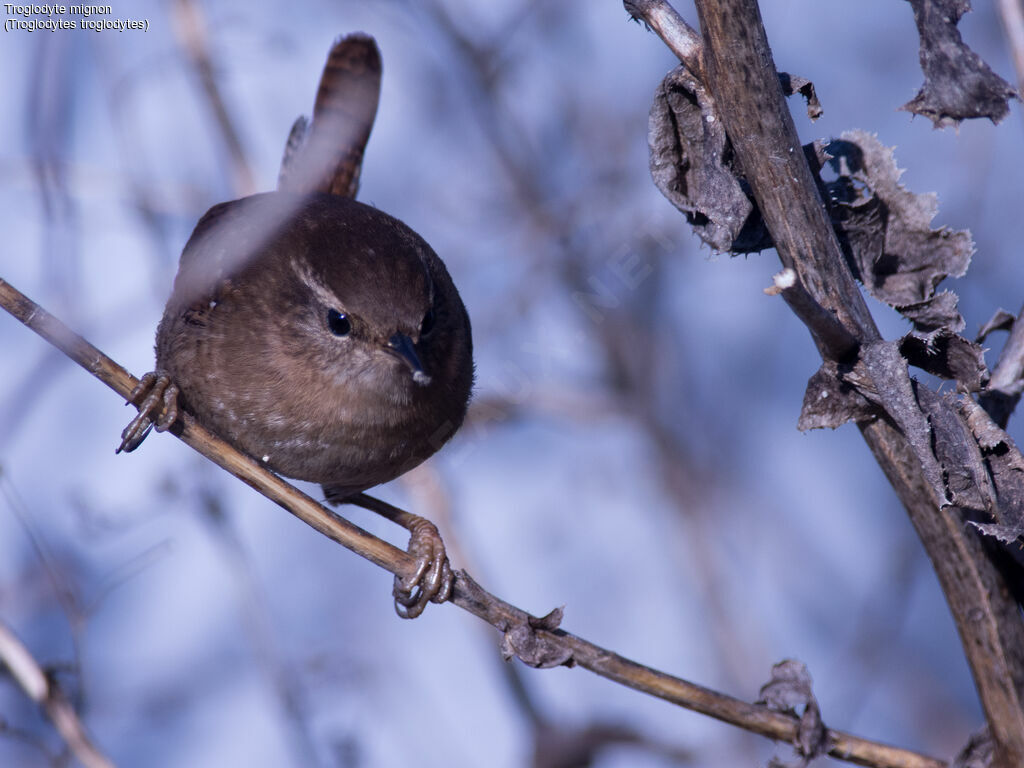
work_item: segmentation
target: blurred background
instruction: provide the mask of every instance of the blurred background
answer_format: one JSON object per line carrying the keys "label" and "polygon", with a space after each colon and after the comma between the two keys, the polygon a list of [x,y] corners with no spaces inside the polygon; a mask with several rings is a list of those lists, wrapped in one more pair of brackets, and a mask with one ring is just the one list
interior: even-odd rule
{"label": "blurred background", "polygon": [[[820,363],[807,332],[781,301],[761,292],[780,265],[773,251],[741,259],[712,255],[652,184],[647,169],[647,115],[653,92],[676,60],[657,38],[629,20],[618,0],[308,1],[142,0],[114,6],[112,18],[147,19],[149,31],[5,32],[0,50],[0,147],[1,275],[137,375],[151,369],[153,336],[183,245],[198,217],[214,203],[274,187],[284,141],[295,116],[310,111],[324,57],[335,36],[360,29],[376,36],[384,58],[383,95],[364,165],[360,198],[406,221],[445,259],[473,319],[479,385],[469,422],[439,455],[378,494],[438,522],[453,560],[489,590],[538,616],[564,603],[566,629],[645,664],[752,701],[777,660],[796,657],[808,665],[827,725],[950,759],[982,719],[944,596],[904,513],[854,427],[801,435],[795,428],[805,385]],[[96,743],[122,766],[568,766],[581,754],[598,766],[758,766],[783,747],[577,670],[536,671],[500,660],[497,632],[456,608],[432,606],[416,622],[399,621],[391,607],[391,576],[333,544],[168,436],[152,436],[136,454],[115,456],[120,431],[133,414],[115,395],[7,315],[0,312],[0,617],[72,695]],[[979,120],[945,132],[898,109],[922,84],[911,7],[893,0],[762,2],[778,68],[813,79],[826,113],[812,125],[796,101],[792,109],[805,142],[859,127],[893,146],[910,190],[939,193],[938,224],[971,229],[978,248],[969,275],[953,284],[971,335],[999,306],[1017,312],[1023,295],[1024,126],[1018,105],[1000,128]],[[0,676],[0,766],[59,765],[63,747],[52,728],[7,676]],[[981,2],[960,24],[966,40],[1003,78],[1016,79],[993,5]],[[349,519],[405,547],[402,530],[354,508]],[[888,339],[906,330],[894,312],[868,299]],[[693,25],[697,17],[689,2],[676,5]],[[990,366],[1006,336],[995,334]]]}

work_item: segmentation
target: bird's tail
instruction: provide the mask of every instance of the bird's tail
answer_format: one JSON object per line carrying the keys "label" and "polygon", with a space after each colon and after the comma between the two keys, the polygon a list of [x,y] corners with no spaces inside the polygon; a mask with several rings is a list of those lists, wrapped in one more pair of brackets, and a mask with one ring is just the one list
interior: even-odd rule
{"label": "bird's tail", "polygon": [[304,194],[316,191],[352,198],[356,195],[364,152],[378,107],[382,69],[380,54],[374,39],[366,34],[356,33],[338,39],[330,50],[319,85],[311,122],[301,116],[294,124],[286,145],[278,181],[278,190]]}

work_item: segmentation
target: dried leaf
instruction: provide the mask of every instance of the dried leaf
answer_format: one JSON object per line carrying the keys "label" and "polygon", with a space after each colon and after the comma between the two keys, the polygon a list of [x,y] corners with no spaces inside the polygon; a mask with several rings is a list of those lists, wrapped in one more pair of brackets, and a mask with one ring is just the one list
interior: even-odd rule
{"label": "dried leaf", "polygon": [[813,82],[805,78],[788,74],[780,71],[778,75],[785,95],[790,96],[798,93],[804,97],[807,108],[807,115],[814,122],[823,115],[823,109],[817,97]]}
{"label": "dried leaf", "polygon": [[[991,451],[999,449],[1010,444],[1010,439],[1005,431],[996,424],[983,409],[971,400],[965,399],[961,401],[961,410],[974,437],[983,449]],[[1024,470],[1024,462],[1020,468]]]}
{"label": "dried leaf", "polygon": [[528,617],[527,621],[515,624],[507,628],[503,636],[501,646],[502,654],[506,661],[516,656],[527,665],[543,669],[561,666],[574,666],[571,650],[547,637],[537,633],[539,629],[550,633],[558,628],[563,616],[563,608],[556,608],[544,617]]}
{"label": "dried leaf", "polygon": [[900,108],[930,118],[936,128],[957,124],[965,119],[987,117],[997,124],[1008,114],[1008,99],[1017,97],[1016,91],[1004,80],[994,73],[982,59],[963,42],[957,26],[962,15],[972,9],[969,0],[907,0],[911,4],[920,39],[920,63],[926,80],[915,98]]}
{"label": "dried leaf", "polygon": [[1014,545],[1020,537],[1024,535],[1024,524],[1019,515],[1014,522],[1008,524],[994,523],[982,523],[970,521],[972,525],[984,534],[993,538],[1005,545]]}
{"label": "dried leaf", "polygon": [[[827,751],[826,737],[827,731],[821,719],[819,707],[813,692],[811,678],[803,662],[789,659],[774,665],[770,681],[761,688],[758,703],[766,705],[770,709],[799,717],[800,721],[794,746],[800,758],[798,762],[787,765],[802,768]],[[772,765],[785,766],[781,761],[773,760]]]}
{"label": "dried leaf", "polygon": [[933,231],[929,225],[938,210],[935,194],[916,195],[898,183],[902,172],[895,164],[893,150],[882,145],[874,135],[861,131],[848,131],[827,146],[831,164],[841,178],[829,188],[834,193],[842,189],[847,193],[832,196],[839,214],[838,233],[848,247],[855,275],[876,298],[897,308],[913,306],[920,312],[920,304],[934,300],[936,286],[947,276],[960,277],[966,272],[974,248],[968,231],[956,232],[945,227]]}
{"label": "dried leaf", "polygon": [[861,346],[856,364],[843,366],[827,363],[811,378],[804,399],[803,409],[797,426],[801,429],[828,427],[835,428],[847,421],[865,421],[885,412],[905,436],[921,464],[924,477],[933,491],[935,502],[941,506],[949,504],[943,473],[932,447],[933,439],[932,427],[918,402],[917,384],[909,378],[906,361],[895,342],[875,341]]}
{"label": "dried leaf", "polygon": [[770,238],[739,171],[734,166],[733,153],[711,96],[701,83],[681,65],[669,73],[658,87],[649,117],[650,169],[655,186],[685,215],[699,237],[716,251],[740,253],[758,251],[771,246]]}
{"label": "dried leaf", "polygon": [[[906,357],[928,353],[915,345],[921,340],[906,336],[899,345],[882,341],[863,345],[855,364],[842,366],[826,362],[809,381],[798,429],[836,427],[847,421],[865,421],[885,412],[907,439],[939,506],[955,505],[963,511],[968,521],[985,534],[1002,542],[1011,556],[1024,565],[1024,555],[1015,542],[1024,535],[1024,458],[1010,437],[992,421],[988,414],[969,395],[940,395],[908,378]],[[962,338],[945,335],[937,337],[940,344],[976,346]],[[938,350],[935,359],[956,360],[959,353]],[[973,350],[964,353],[965,360],[973,360]]]}
{"label": "dried leaf", "polygon": [[977,344],[982,344],[991,333],[998,330],[1011,330],[1016,319],[1014,315],[1000,308],[994,314],[981,328],[978,333],[975,340]]}
{"label": "dried leaf", "polygon": [[974,247],[969,232],[930,228],[937,209],[935,195],[915,195],[898,183],[902,172],[896,166],[892,150],[882,145],[873,134],[852,130],[827,146],[829,162],[839,177],[826,186],[831,202],[831,215],[840,241],[855,276],[875,298],[892,306],[913,323],[914,330],[901,341],[901,351],[912,364],[940,377],[955,379],[967,391],[977,391],[987,382],[988,372],[981,347],[957,335],[966,325],[957,308],[957,296],[949,291],[936,292],[937,285],[948,276],[959,277],[966,272]]}
{"label": "dried leaf", "polygon": [[[650,169],[655,186],[684,214],[698,236],[718,252],[749,253],[772,247],[772,241],[741,170],[736,165],[736,160],[711,95],[699,80],[681,65],[666,76],[656,92],[649,119]],[[807,112],[813,121],[823,113],[812,82],[805,78],[779,73],[780,82],[786,94],[800,93],[807,101]]]}
{"label": "dried leaf", "polygon": [[1003,543],[1010,555],[1020,563],[1024,563],[1024,555],[1016,543],[1024,534],[1024,457],[1008,434],[994,423],[985,411],[972,398],[962,397],[957,400],[961,415],[981,449],[990,483],[985,488],[988,496],[985,508],[993,522],[970,522],[979,530]]}
{"label": "dried leaf", "polygon": [[812,687],[812,680],[804,664],[797,660],[787,659],[773,665],[770,681],[761,687],[757,703],[763,704],[776,711],[799,715],[804,708],[815,702]]}
{"label": "dried leaf", "polygon": [[973,510],[976,516],[983,514],[988,517],[995,502],[995,490],[988,473],[988,469],[979,446],[975,440],[969,427],[959,413],[957,403],[951,395],[942,396],[924,386],[916,386],[916,395],[921,410],[926,416],[933,435],[934,454],[941,468],[941,474],[946,495],[952,504],[964,510]]}
{"label": "dried leaf", "polygon": [[859,392],[854,386],[843,380],[838,365],[827,360],[808,382],[797,427],[801,431],[825,428],[835,429],[849,421],[860,422],[876,418],[882,411]]}
{"label": "dried leaf", "polygon": [[949,331],[956,333],[962,330],[965,325],[964,319],[957,309],[958,297],[950,291],[943,291],[936,294],[929,300],[916,304],[912,304],[899,307],[899,311],[914,324],[915,330],[922,334],[931,333],[935,331]]}
{"label": "dried leaf", "polygon": [[979,731],[971,735],[967,743],[956,757],[953,768],[992,768],[995,764],[995,747],[987,724]]}
{"label": "dried leaf", "polygon": [[943,378],[957,381],[965,391],[978,392],[988,381],[989,373],[984,360],[984,352],[981,346],[958,335],[943,330],[928,336],[908,334],[899,341],[899,348],[901,353],[911,365]]}

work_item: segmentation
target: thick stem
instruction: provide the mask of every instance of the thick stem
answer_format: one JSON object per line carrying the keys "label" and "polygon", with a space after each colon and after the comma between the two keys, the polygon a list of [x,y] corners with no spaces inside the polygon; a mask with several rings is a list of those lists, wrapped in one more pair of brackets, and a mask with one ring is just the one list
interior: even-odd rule
{"label": "thick stem", "polygon": [[[740,164],[771,233],[783,265],[792,268],[814,299],[830,311],[864,343],[880,336],[845,261],[806,160],[778,79],[756,0],[696,0],[704,42],[704,60],[707,81]],[[932,503],[919,463],[903,435],[880,421],[862,428],[865,438],[908,512],[937,571],[959,631],[996,745],[999,763],[1007,768],[1024,765],[1024,663],[1020,649],[1024,647],[1024,627],[1005,580],[985,555],[977,533],[964,527],[953,508],[939,509]]]}

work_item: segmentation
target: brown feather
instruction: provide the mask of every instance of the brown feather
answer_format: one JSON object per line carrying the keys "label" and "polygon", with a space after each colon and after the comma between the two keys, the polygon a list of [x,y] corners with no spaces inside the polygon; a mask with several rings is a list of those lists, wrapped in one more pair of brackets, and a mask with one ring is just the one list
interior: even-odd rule
{"label": "brown feather", "polygon": [[326,61],[315,101],[312,120],[307,127],[303,117],[296,122],[288,139],[279,176],[278,190],[303,194],[321,192],[351,198],[356,196],[363,157],[378,107],[382,69],[379,51],[373,37],[356,32],[338,40],[332,46]]}

